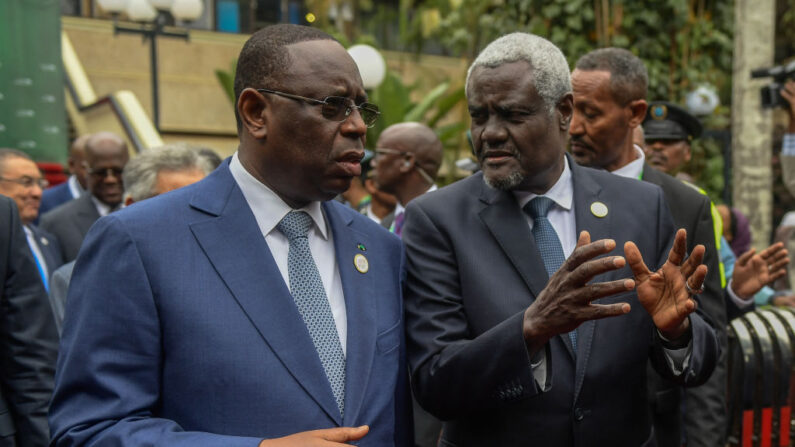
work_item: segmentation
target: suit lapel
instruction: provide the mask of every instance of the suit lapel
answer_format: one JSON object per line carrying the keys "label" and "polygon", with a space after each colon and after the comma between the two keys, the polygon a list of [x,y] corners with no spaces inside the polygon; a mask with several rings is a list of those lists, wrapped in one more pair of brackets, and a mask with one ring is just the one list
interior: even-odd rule
{"label": "suit lapel", "polygon": [[376,321],[376,297],[372,271],[362,273],[355,268],[354,257],[358,254],[365,256],[370,262],[370,269],[378,269],[373,263],[383,254],[363,252],[359,247],[372,247],[370,240],[366,234],[353,228],[351,217],[343,215],[328,201],[323,207],[333,235],[336,257],[346,305],[347,327],[345,407],[344,425],[354,425],[363,404],[374,357],[377,334]]}
{"label": "suit lapel", "polygon": [[[592,241],[610,238],[611,202],[606,198],[600,197],[601,187],[590,174],[588,170],[580,167],[570,158],[574,188],[574,199],[576,226],[578,236],[581,231],[589,231]],[[589,320],[580,325],[577,330],[578,349],[576,359],[575,386],[574,401],[576,401],[581,389],[590,355],[596,325],[599,323],[595,320]],[[596,201],[605,205],[608,211],[606,216],[598,218],[591,208]]]}
{"label": "suit lapel", "polygon": [[224,168],[217,170],[200,184],[192,201],[191,206],[211,215],[207,218],[189,225],[199,244],[240,307],[274,353],[306,391],[338,426],[342,421],[329,383],[308,331],[255,220],[254,216],[229,171],[227,164]]}
{"label": "suit lapel", "polygon": [[543,261],[528,226],[527,221],[511,193],[497,190],[481,183],[481,200],[487,204],[478,214],[531,291],[533,300],[544,289],[549,279],[544,266]]}
{"label": "suit lapel", "polygon": [[80,206],[77,211],[76,216],[76,223],[82,233],[82,236],[85,236],[92,225],[101,217],[92,199],[90,193],[87,193],[76,200],[82,201]]}

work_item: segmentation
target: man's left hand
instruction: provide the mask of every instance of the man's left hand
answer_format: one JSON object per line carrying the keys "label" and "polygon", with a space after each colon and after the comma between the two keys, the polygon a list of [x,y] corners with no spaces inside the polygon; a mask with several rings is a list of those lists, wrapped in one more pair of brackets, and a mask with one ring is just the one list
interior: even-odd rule
{"label": "man's left hand", "polygon": [[635,276],[637,293],[640,302],[651,316],[660,333],[668,340],[675,340],[684,334],[689,328],[688,315],[696,309],[697,304],[685,287],[686,280],[692,291],[700,290],[703,285],[708,269],[702,262],[705,250],[704,245],[696,245],[685,263],[686,247],[686,230],[680,229],[676,234],[673,246],[665,263],[658,271],[652,272],[648,269],[637,246],[631,241],[624,244],[625,257]]}

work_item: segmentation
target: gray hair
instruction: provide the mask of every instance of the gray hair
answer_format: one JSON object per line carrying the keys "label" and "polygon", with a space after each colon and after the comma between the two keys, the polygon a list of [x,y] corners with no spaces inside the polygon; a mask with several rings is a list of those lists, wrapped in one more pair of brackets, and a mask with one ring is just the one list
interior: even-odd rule
{"label": "gray hair", "polygon": [[5,164],[8,159],[16,158],[20,158],[28,160],[32,162],[34,161],[29,155],[24,152],[11,148],[0,148],[0,175],[4,172],[5,168]]}
{"label": "gray hair", "polygon": [[126,195],[137,202],[156,196],[155,188],[158,174],[162,171],[186,171],[199,170],[208,175],[214,168],[211,162],[200,154],[198,149],[183,143],[174,143],[151,149],[140,154],[128,162],[123,171],[122,178]]}
{"label": "gray hair", "polygon": [[526,33],[517,32],[505,35],[490,43],[477,57],[468,70],[466,84],[466,94],[469,95],[469,80],[474,69],[481,66],[493,68],[509,63],[522,61],[526,62],[532,67],[534,86],[551,113],[561,98],[572,91],[569,66],[563,53],[551,42],[539,36]]}

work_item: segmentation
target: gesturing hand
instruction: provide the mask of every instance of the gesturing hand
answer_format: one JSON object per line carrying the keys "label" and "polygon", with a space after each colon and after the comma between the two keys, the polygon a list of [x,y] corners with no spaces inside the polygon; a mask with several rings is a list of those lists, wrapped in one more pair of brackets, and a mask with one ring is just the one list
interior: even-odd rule
{"label": "gesturing hand", "polygon": [[586,284],[596,275],[625,267],[625,259],[620,256],[611,256],[598,259],[594,258],[612,251],[616,245],[614,240],[601,240],[591,243],[589,233],[584,231],[580,235],[576,248],[571,255],[552,276],[547,285],[532,304],[525,312],[523,330],[530,352],[535,352],[554,335],[571,331],[584,321],[622,315],[630,311],[629,303],[620,303],[604,305],[591,303],[596,299],[631,290],[634,286],[634,281],[630,279],[623,279],[602,283]]}
{"label": "gesturing hand", "polygon": [[664,265],[657,272],[651,272],[647,267],[637,246],[632,242],[627,242],[624,247],[626,259],[635,276],[639,301],[651,316],[655,325],[665,338],[672,340],[682,335],[689,327],[687,316],[696,309],[696,304],[685,287],[686,280],[693,291],[701,289],[707,272],[707,267],[701,264],[705,250],[704,245],[696,245],[687,261],[683,263],[686,252],[686,230],[680,229],[676,234],[673,246]]}
{"label": "gesturing hand", "polygon": [[352,445],[347,442],[361,440],[369,431],[369,426],[361,426],[359,427],[340,427],[302,432],[280,438],[263,440],[258,447],[327,447]]}
{"label": "gesturing hand", "polygon": [[739,298],[749,300],[766,285],[785,275],[787,266],[789,262],[788,254],[781,241],[770,246],[758,254],[755,254],[755,249],[750,249],[737,259],[732,276],[732,289]]}

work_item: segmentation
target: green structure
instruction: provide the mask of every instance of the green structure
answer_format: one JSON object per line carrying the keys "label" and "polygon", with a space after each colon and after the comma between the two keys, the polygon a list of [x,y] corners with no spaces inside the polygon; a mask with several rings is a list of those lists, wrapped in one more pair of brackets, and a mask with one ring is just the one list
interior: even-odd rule
{"label": "green structure", "polygon": [[56,0],[1,0],[0,5],[0,147],[9,147],[22,150],[38,161],[64,162],[67,156],[68,136],[64,98],[64,77],[61,56],[61,43],[60,2]]}

